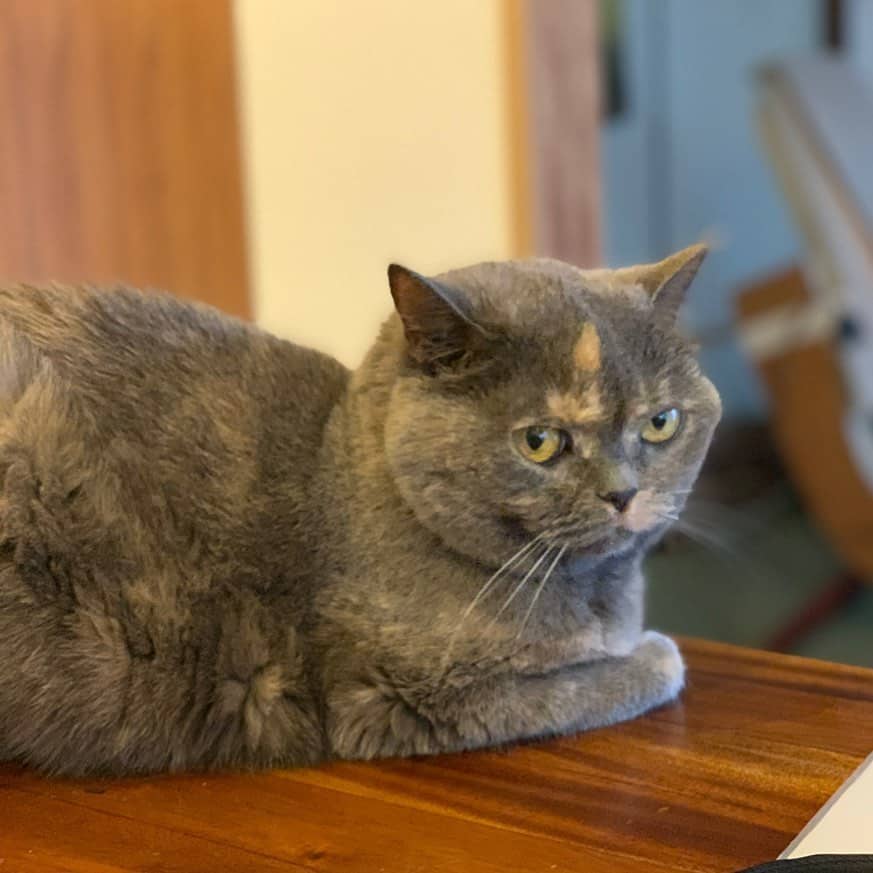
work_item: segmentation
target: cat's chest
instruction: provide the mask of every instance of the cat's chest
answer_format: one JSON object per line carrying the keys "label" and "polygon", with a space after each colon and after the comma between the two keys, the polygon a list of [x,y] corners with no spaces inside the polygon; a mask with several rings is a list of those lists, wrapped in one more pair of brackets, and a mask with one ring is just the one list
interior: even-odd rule
{"label": "cat's chest", "polygon": [[571,611],[565,610],[526,627],[521,636],[515,623],[510,619],[501,624],[473,622],[465,635],[465,645],[459,647],[458,660],[486,673],[498,668],[526,674],[542,674],[570,665],[629,655],[638,643],[642,628],[634,610],[601,613],[583,604]]}
{"label": "cat's chest", "polygon": [[508,662],[514,670],[524,673],[540,673],[555,670],[568,665],[584,663],[610,657],[621,657],[629,655],[637,645],[641,629],[625,621],[593,618],[577,629],[558,635],[544,635],[539,638],[525,642],[514,640],[508,645],[509,651]]}

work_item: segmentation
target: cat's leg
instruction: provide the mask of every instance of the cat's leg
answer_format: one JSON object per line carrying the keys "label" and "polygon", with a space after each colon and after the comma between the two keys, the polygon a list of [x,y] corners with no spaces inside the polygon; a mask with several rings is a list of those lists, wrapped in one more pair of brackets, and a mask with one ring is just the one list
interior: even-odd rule
{"label": "cat's leg", "polygon": [[[160,596],[169,586],[166,579],[142,580],[142,584],[123,584],[125,598],[79,586],[70,600],[61,596],[49,601],[44,586],[40,592],[13,565],[0,566],[0,760],[13,759],[52,773],[75,775],[97,772],[119,775],[154,771],[311,764],[324,757],[324,743],[317,705],[304,670],[302,646],[295,633],[276,620],[252,592],[227,590],[208,596],[180,615],[185,606],[177,599]],[[156,607],[152,616],[143,614],[140,592]]]}
{"label": "cat's leg", "polygon": [[[163,563],[158,555],[133,551],[137,537],[110,536],[110,525],[97,523],[94,504],[51,470],[34,472],[34,458],[21,447],[0,446],[0,727],[0,759],[15,759],[54,773],[108,772],[115,774],[224,766],[263,766],[273,763],[312,763],[324,754],[320,719],[303,665],[303,644],[283,617],[294,615],[293,604],[263,603],[258,593],[235,585],[211,585],[209,570]],[[74,447],[71,439],[62,449],[69,458]]]}
{"label": "cat's leg", "polygon": [[457,688],[433,689],[411,685],[401,687],[387,679],[379,684],[346,687],[329,696],[328,731],[334,754],[347,759],[457,751],[526,739],[574,732],[612,724],[635,717],[676,697],[684,684],[684,666],[675,642],[658,633],[647,632],[631,656],[575,665],[542,675],[501,674]]}

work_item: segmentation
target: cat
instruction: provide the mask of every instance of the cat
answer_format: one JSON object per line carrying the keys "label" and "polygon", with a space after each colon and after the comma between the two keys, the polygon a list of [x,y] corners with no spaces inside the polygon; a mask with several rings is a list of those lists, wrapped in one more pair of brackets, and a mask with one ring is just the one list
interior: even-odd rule
{"label": "cat", "polygon": [[395,310],[357,371],[204,306],[127,288],[5,287],[0,297],[0,758],[65,775],[310,765],[324,760],[443,753],[565,734],[626,720],[673,699],[683,688],[684,666],[674,641],[643,628],[642,558],[683,508],[720,415],[719,397],[676,327],[677,310],[706,252],[697,245],[654,265],[588,272],[548,259],[484,263],[429,278],[392,264],[388,277]]}

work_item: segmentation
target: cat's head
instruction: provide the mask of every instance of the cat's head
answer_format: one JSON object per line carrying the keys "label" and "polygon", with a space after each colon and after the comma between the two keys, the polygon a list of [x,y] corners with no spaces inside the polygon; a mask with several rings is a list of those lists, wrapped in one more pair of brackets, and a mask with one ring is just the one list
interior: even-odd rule
{"label": "cat's head", "polygon": [[388,273],[399,320],[395,324],[399,371],[389,401],[385,431],[386,459],[398,489],[422,523],[451,547],[488,564],[497,564],[535,537],[579,553],[605,556],[629,552],[653,541],[682,507],[698,472],[721,412],[717,391],[700,370],[691,347],[675,329],[678,307],[706,252],[697,245],[656,264],[616,270],[583,271],[552,260],[484,263],[428,279],[395,264]]}

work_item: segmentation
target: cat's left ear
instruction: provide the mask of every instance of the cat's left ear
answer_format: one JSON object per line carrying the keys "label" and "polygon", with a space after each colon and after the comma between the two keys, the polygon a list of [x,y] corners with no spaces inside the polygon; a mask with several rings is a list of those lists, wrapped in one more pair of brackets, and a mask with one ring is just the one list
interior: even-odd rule
{"label": "cat's left ear", "polygon": [[697,244],[686,248],[657,263],[639,266],[620,271],[623,280],[640,286],[649,293],[657,319],[663,324],[672,326],[676,321],[680,307],[684,300],[687,290],[697,273],[708,252],[708,247],[703,244]]}
{"label": "cat's left ear", "polygon": [[466,314],[459,294],[442,283],[424,276],[397,264],[391,264],[388,269],[389,284],[396,309],[403,324],[410,358],[431,374],[450,369],[467,357],[474,344],[474,340],[485,333]]}

